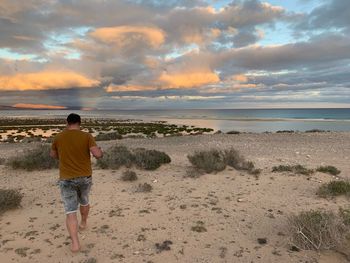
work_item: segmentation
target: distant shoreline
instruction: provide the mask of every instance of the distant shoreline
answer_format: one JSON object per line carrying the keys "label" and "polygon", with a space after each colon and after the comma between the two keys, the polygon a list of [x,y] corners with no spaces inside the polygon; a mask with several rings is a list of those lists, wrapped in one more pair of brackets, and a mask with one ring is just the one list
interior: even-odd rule
{"label": "distant shoreline", "polygon": [[[84,111],[74,110],[74,112],[80,114],[83,119],[95,119],[99,120],[104,118],[122,121],[135,120],[139,122],[161,122],[170,124],[212,128],[215,131],[227,132],[234,130],[241,132],[255,132],[259,133],[266,132],[275,132],[283,130],[305,131],[315,129],[337,131],[350,131],[350,109],[284,109],[238,110],[231,109],[217,110],[116,110],[105,111],[101,110],[91,111]],[[63,120],[73,110],[33,110],[29,111],[21,110],[14,110],[12,111],[0,111],[0,120],[4,118],[27,119],[59,119]]]}
{"label": "distant shoreline", "polygon": [[[104,141],[129,138],[150,138],[182,136],[219,133],[236,134],[273,133],[320,133],[333,132],[329,130],[313,129],[302,131],[288,129],[278,130],[274,132],[267,131],[261,132],[248,132],[236,130],[232,130],[224,132],[203,126],[193,125],[175,124],[164,121],[150,121],[142,120],[122,119],[100,118],[84,118],[82,125],[82,129],[87,132],[91,133],[99,141]],[[10,143],[29,142],[51,142],[55,135],[65,128],[65,119],[59,118],[46,118],[40,116],[36,118],[6,117],[0,117],[0,142]]]}

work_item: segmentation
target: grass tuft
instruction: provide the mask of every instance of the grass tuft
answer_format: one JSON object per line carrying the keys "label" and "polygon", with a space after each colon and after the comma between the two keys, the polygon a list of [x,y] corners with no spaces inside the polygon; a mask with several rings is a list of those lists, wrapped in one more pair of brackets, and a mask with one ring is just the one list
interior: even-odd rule
{"label": "grass tuft", "polygon": [[195,225],[191,227],[191,230],[195,232],[201,233],[203,232],[207,232],[207,230],[205,226],[204,222],[200,221],[197,221]]}
{"label": "grass tuft", "polygon": [[1,214],[9,210],[14,209],[20,207],[20,204],[23,196],[18,190],[10,189],[0,189],[0,214]]}
{"label": "grass tuft", "polygon": [[324,198],[340,196],[341,195],[350,195],[350,182],[348,181],[332,181],[328,183],[326,183],[320,186],[317,192],[317,195]]}
{"label": "grass tuft", "polygon": [[138,178],[135,172],[130,170],[127,170],[123,172],[121,179],[124,181],[134,181],[138,179]]}
{"label": "grass tuft", "polygon": [[21,169],[29,171],[50,169],[58,167],[58,161],[49,155],[51,149],[50,145],[44,145],[44,144],[29,150],[23,154],[10,158],[5,164],[13,169]]}
{"label": "grass tuft", "polygon": [[332,175],[336,175],[340,174],[341,171],[336,168],[337,167],[331,166],[322,166],[318,167],[316,171],[324,173],[327,173]]}
{"label": "grass tuft", "polygon": [[289,223],[291,235],[291,240],[293,244],[300,249],[315,250],[326,250],[335,248],[339,246],[343,245],[349,232],[349,228],[345,225],[341,216],[337,215],[332,212],[317,210],[311,210],[309,211],[305,211],[293,216],[289,217]]}

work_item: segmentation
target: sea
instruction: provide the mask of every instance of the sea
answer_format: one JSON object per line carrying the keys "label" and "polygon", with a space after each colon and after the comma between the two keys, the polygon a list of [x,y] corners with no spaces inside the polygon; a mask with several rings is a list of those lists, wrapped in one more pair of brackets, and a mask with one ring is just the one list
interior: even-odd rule
{"label": "sea", "polygon": [[182,125],[192,125],[198,127],[212,128],[215,132],[219,130],[223,132],[233,131],[246,132],[273,132],[286,130],[301,131],[306,131],[315,129],[329,131],[350,131],[350,108],[314,108],[312,109],[196,109],[172,110],[168,109],[154,110],[73,110],[0,110],[0,117],[21,118],[65,118],[69,113],[73,112],[79,114],[84,118],[110,118],[123,120],[152,121],[164,121],[173,124]]}

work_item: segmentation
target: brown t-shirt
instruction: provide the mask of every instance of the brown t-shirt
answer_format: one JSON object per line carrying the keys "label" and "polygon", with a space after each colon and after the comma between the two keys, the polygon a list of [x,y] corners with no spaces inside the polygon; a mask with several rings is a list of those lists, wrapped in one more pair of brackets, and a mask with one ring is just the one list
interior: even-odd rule
{"label": "brown t-shirt", "polygon": [[57,135],[54,140],[52,145],[52,149],[58,153],[59,161],[60,179],[70,179],[83,176],[88,176],[92,175],[91,161],[90,154],[90,148],[96,145],[95,141],[91,134],[78,130],[70,130],[66,129]]}

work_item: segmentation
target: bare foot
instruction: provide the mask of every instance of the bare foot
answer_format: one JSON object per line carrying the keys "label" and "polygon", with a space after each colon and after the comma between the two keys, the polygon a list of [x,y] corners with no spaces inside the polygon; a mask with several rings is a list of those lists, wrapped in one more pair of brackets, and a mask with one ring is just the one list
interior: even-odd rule
{"label": "bare foot", "polygon": [[72,253],[76,253],[80,251],[80,247],[79,243],[74,244],[73,242],[71,245],[71,251]]}
{"label": "bare foot", "polygon": [[86,229],[87,227],[87,223],[85,222],[81,222],[79,226],[79,230],[83,230],[82,231]]}

